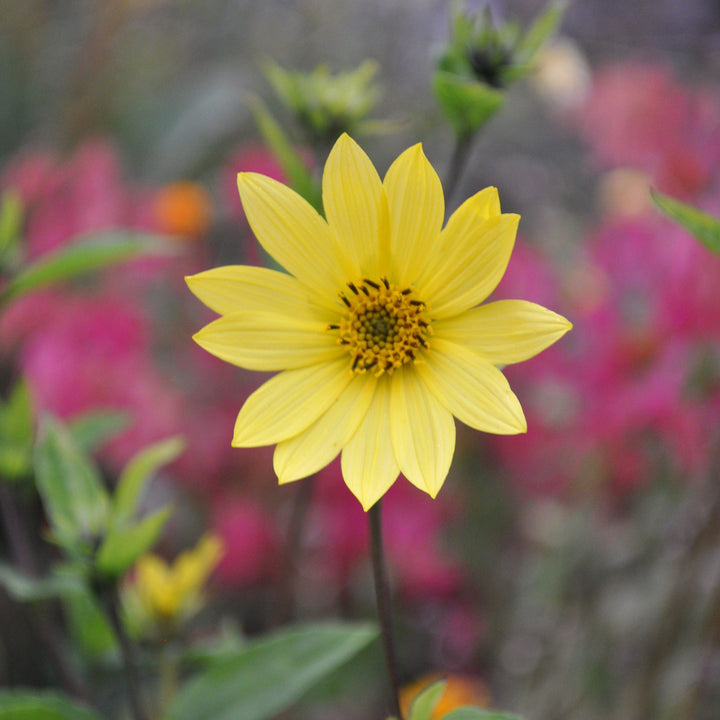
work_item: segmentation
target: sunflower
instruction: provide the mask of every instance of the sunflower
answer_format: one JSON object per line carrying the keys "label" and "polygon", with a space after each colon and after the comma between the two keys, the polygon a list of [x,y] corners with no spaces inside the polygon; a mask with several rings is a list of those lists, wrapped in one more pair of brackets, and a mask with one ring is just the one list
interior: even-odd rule
{"label": "sunflower", "polygon": [[232,446],[251,447],[275,444],[274,467],[281,484],[308,477],[340,455],[344,480],[366,511],[387,491],[401,473],[418,488],[435,497],[448,474],[455,446],[455,418],[475,429],[496,434],[525,433],[526,423],[520,403],[498,367],[528,359],[556,341],[572,326],[566,319],[529,301],[503,300],[481,305],[502,278],[512,252],[519,216],[501,212],[496,188],[486,188],[465,201],[442,228],[445,209],[441,182],[418,144],[401,153],[381,180],[370,159],[350,137],[342,134],[329,154],[321,182],[326,220],[293,190],[266,176],[242,172],[237,179],[247,219],[260,244],[288,273],[260,267],[223,266],[186,278],[191,291],[220,317],[193,336],[200,346],[221,359],[247,369],[279,372],[248,397],[236,420]]}

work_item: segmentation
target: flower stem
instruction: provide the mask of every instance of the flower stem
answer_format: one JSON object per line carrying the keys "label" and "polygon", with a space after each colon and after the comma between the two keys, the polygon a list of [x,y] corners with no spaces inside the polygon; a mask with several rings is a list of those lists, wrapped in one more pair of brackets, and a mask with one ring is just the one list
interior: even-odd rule
{"label": "flower stem", "polygon": [[455,143],[445,178],[444,187],[445,200],[448,205],[466,166],[470,155],[470,147],[475,136],[471,134],[470,135],[456,136]]}
{"label": "flower stem", "polygon": [[371,551],[378,616],[380,622],[386,662],[391,688],[391,703],[393,715],[399,720],[403,720],[399,699],[399,677],[393,632],[390,590],[385,563],[383,548],[381,513],[381,501],[378,501],[368,512],[370,528]]}

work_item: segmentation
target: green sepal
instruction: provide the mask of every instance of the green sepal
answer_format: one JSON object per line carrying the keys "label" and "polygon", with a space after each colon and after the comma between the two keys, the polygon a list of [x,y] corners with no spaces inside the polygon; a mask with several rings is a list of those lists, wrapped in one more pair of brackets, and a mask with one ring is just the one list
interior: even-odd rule
{"label": "green sepal", "polygon": [[407,720],[431,720],[432,716],[436,709],[445,691],[447,683],[445,679],[439,679],[434,681],[420,691],[412,701],[409,710]]}
{"label": "green sepal", "polygon": [[112,525],[121,525],[129,521],[138,508],[146,485],[158,468],[175,460],[183,451],[185,447],[185,442],[181,437],[177,436],[156,443],[145,448],[136,454],[124,468],[119,478],[112,502]]}
{"label": "green sepal", "polygon": [[157,541],[172,510],[172,506],[166,506],[160,510],[145,517],[137,523],[123,526],[112,526],[101,545],[95,558],[95,568],[97,573],[103,576],[116,578],[122,576],[138,557],[152,548]]}
{"label": "green sepal", "polygon": [[251,643],[232,659],[212,664],[206,671],[196,674],[175,696],[164,720],[195,720],[200,717],[206,720],[269,720],[293,704],[314,685],[338,669],[377,637],[376,626],[365,623],[335,623],[310,624],[287,628],[270,637]]}
{"label": "green sepal", "polygon": [[520,35],[515,47],[514,60],[521,65],[527,65],[531,63],[539,51],[547,41],[560,27],[566,8],[566,2],[553,2],[548,5],[535,20],[526,33]]}
{"label": "green sepal", "polygon": [[103,484],[99,470],[77,445],[68,429],[47,414],[42,418],[38,440],[36,444],[33,461],[37,486],[50,522],[54,540],[72,555],[88,555],[92,550],[92,543],[105,534],[108,520],[110,503],[108,493]]}
{"label": "green sepal", "polygon": [[313,206],[318,212],[322,213],[322,200],[320,187],[305,163],[281,127],[264,104],[261,99],[255,96],[251,96],[248,102],[259,131],[268,147],[286,175],[292,188]]}
{"label": "green sepal", "polygon": [[89,708],[57,693],[40,692],[28,690],[10,690],[0,691],[0,720],[102,720],[101,716]]}
{"label": "green sepal", "polygon": [[70,245],[65,246],[40,258],[24,268],[7,283],[0,293],[0,306],[27,293],[89,273],[97,271],[142,255],[159,254],[170,254],[172,247],[164,237],[120,230],[89,235]]}
{"label": "green sepal", "polygon": [[0,402],[0,477],[15,481],[29,476],[32,465],[32,451],[34,440],[34,409],[31,396],[27,384],[20,379],[13,387],[5,403]]}
{"label": "green sepal", "polygon": [[433,74],[433,88],[437,99],[458,137],[463,138],[469,137],[482,127],[492,116],[500,110],[504,102],[504,95],[502,91],[480,82],[449,72],[439,70]]}
{"label": "green sepal", "polygon": [[655,204],[665,215],[679,224],[692,234],[710,250],[715,253],[720,255],[720,219],[693,206],[661,193],[656,190],[651,190],[651,196]]}

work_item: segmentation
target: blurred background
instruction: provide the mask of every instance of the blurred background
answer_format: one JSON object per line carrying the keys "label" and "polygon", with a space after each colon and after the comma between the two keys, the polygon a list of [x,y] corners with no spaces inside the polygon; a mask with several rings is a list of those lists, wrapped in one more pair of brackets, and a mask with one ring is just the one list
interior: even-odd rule
{"label": "blurred background", "polygon": [[[535,301],[570,318],[575,329],[549,351],[506,372],[528,415],[528,435],[501,439],[458,428],[458,449],[448,480],[435,502],[401,479],[388,495],[384,517],[395,596],[403,681],[445,673],[468,698],[539,720],[717,719],[720,697],[720,259],[658,213],[647,194],[650,186],[720,215],[720,6],[713,0],[579,0],[569,3],[560,31],[539,56],[535,72],[509,89],[505,105],[478,137],[449,209],[483,186],[497,185],[505,210],[522,214],[520,236],[507,275],[494,295]],[[208,634],[227,616],[251,636],[291,619],[374,617],[364,514],[333,464],[311,480],[278,489],[270,449],[238,450],[229,447],[235,414],[260,377],[223,364],[194,345],[190,336],[212,317],[185,289],[183,275],[221,264],[265,262],[236,198],[235,173],[247,169],[286,179],[255,125],[250,98],[261,98],[296,143],[311,170],[323,167],[326,149],[307,140],[263,70],[271,60],[287,70],[310,71],[324,63],[331,73],[353,70],[369,58],[377,62],[378,102],[367,115],[378,123],[356,137],[383,173],[400,151],[420,140],[442,178],[454,139],[433,96],[430,75],[449,34],[449,3],[429,0],[25,0],[0,2],[0,189],[21,197],[27,258],[38,258],[88,232],[129,227],[172,237],[173,256],[142,260],[18,301],[0,318],[3,388],[17,368],[27,377],[37,406],[67,419],[94,408],[123,411],[128,425],[98,455],[109,479],[144,444],[171,436],[184,435],[188,448],[153,484],[148,505],[175,504],[160,550],[172,558],[210,529],[222,539],[226,552],[212,578],[209,603],[187,633]],[[376,718],[384,687],[378,656],[372,654],[337,679],[346,707],[317,692],[287,718]],[[44,687],[53,684],[20,607],[3,594],[0,598],[0,684]],[[528,25],[544,6],[540,0],[489,2],[492,17]],[[37,501],[28,497],[25,510],[41,517]]]}

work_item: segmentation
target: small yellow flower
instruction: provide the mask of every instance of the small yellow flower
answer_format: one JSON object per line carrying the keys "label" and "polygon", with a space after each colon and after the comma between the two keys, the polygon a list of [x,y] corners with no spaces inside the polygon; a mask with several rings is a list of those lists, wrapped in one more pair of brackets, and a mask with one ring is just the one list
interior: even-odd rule
{"label": "small yellow flower", "polygon": [[505,271],[513,247],[519,216],[501,213],[496,188],[487,188],[467,200],[442,228],[445,209],[441,182],[418,144],[401,154],[381,180],[366,153],[347,135],[340,136],[328,158],[321,183],[326,220],[295,192],[269,177],[241,172],[237,183],[249,223],[262,246],[288,273],[248,266],[219,267],[186,279],[195,296],[222,316],[195,334],[195,340],[211,354],[244,368],[279,372],[250,396],[237,417],[232,444],[241,448],[277,444],[273,463],[281,484],[314,474],[341,453],[344,480],[366,511],[386,492],[401,472],[415,485],[435,498],[449,470],[455,446],[455,417],[475,429],[504,435],[525,432],[526,422],[519,402],[497,366],[526,360],[554,342],[572,326],[564,318],[531,302],[508,300],[479,305],[493,291]]}
{"label": "small yellow flower", "polygon": [[145,616],[161,625],[176,624],[187,619],[201,608],[203,597],[202,592],[207,579],[217,565],[223,553],[222,543],[218,537],[206,534],[193,549],[182,553],[171,566],[160,557],[150,552],[137,560],[134,585],[134,594]]}

